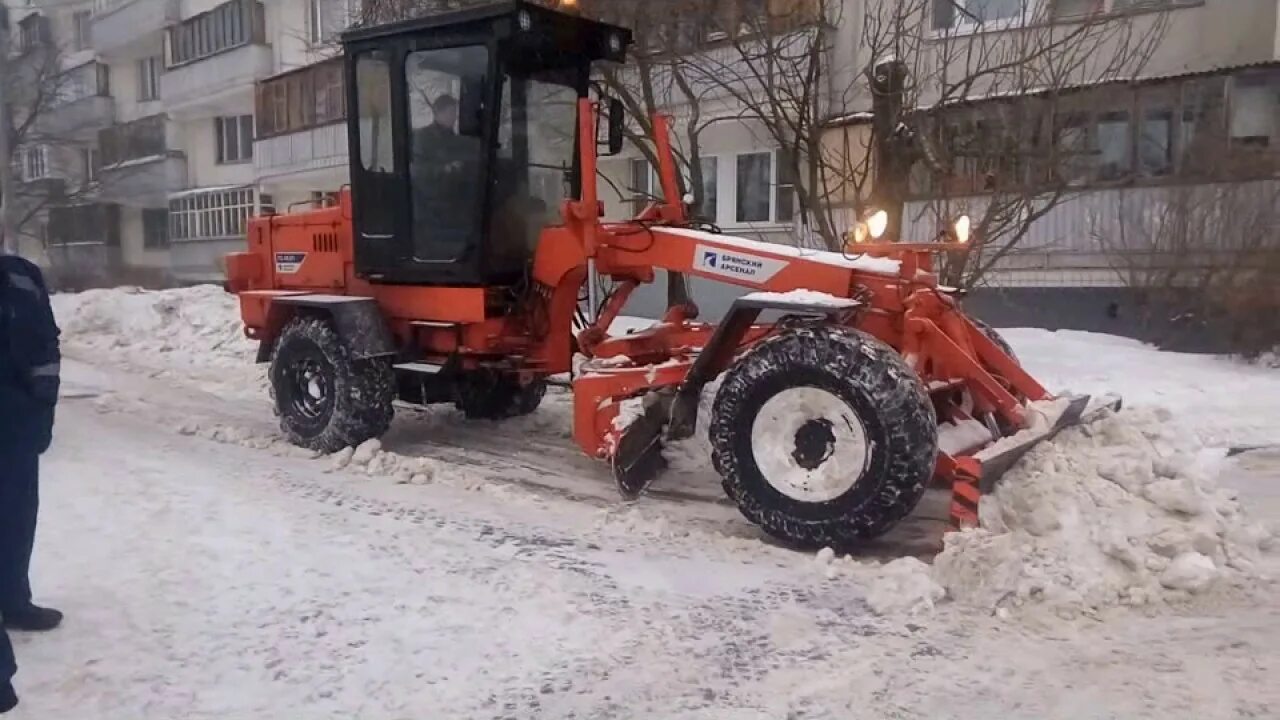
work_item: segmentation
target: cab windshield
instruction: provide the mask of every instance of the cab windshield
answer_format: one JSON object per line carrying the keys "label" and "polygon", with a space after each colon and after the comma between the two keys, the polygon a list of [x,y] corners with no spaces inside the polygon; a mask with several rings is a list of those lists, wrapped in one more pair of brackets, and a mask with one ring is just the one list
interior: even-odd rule
{"label": "cab windshield", "polygon": [[576,143],[578,89],[580,69],[539,69],[525,74],[508,70],[503,79],[501,113],[497,137],[495,187],[491,231],[495,239],[505,243],[504,238],[518,239],[525,251],[532,250],[542,227],[560,224],[560,208],[563,201],[577,196]]}

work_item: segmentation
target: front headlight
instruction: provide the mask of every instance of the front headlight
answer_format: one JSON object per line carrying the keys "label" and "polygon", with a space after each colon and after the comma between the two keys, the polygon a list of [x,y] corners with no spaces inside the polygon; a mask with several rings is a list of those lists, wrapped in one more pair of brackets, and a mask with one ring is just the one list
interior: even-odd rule
{"label": "front headlight", "polygon": [[866,221],[866,227],[871,238],[878,239],[884,235],[888,228],[889,218],[886,210],[878,210],[871,214]]}
{"label": "front headlight", "polygon": [[962,215],[954,222],[954,235],[957,242],[961,244],[968,244],[971,234],[971,218],[967,215]]}
{"label": "front headlight", "polygon": [[888,224],[888,216],[885,210],[873,210],[863,215],[863,219],[857,222],[853,228],[850,239],[856,244],[864,243],[871,239],[879,239],[885,234]]}

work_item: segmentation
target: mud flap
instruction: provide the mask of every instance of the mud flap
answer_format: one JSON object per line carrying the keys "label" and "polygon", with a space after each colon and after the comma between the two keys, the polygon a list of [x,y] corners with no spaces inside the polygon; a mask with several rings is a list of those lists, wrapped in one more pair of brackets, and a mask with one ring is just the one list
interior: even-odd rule
{"label": "mud flap", "polygon": [[1002,477],[1007,472],[1033,448],[1041,443],[1051,439],[1067,428],[1091,422],[1107,412],[1119,411],[1122,403],[1119,398],[1110,398],[1090,409],[1091,396],[1074,396],[1057,416],[1049,419],[1039,431],[1027,431],[1000,441],[975,455],[981,466],[980,490],[983,495],[992,492]]}
{"label": "mud flap", "polygon": [[625,500],[633,500],[639,497],[666,468],[667,464],[662,452],[664,431],[670,419],[673,397],[671,393],[653,393],[644,397],[644,413],[623,431],[611,460],[612,471],[620,494]]}

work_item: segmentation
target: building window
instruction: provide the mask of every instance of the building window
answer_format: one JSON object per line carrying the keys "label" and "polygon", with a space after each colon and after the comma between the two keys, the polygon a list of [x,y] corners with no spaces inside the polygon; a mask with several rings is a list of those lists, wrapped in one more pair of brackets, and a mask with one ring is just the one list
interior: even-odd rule
{"label": "building window", "polygon": [[343,121],[346,117],[345,86],[341,59],[314,65],[261,82],[256,91],[257,134],[259,139],[295,132]]}
{"label": "building window", "polygon": [[22,152],[22,173],[24,181],[33,181],[48,177],[48,147],[43,145],[37,145],[25,148]]}
{"label": "building window", "polygon": [[80,149],[82,172],[86,185],[97,181],[99,172],[101,167],[100,155],[97,148],[90,147]]}
{"label": "building window", "polygon": [[143,241],[144,249],[162,249],[169,246],[169,210],[161,209],[142,209]]}
{"label": "building window", "polygon": [[160,76],[162,65],[162,58],[158,55],[137,60],[138,72],[138,101],[152,101],[158,99],[160,94]]}
{"label": "building window", "polygon": [[96,95],[103,97],[111,97],[110,73],[110,69],[108,65],[101,63],[94,63],[96,79]]}
{"label": "building window", "polygon": [[1272,146],[1272,137],[1276,132],[1276,116],[1279,106],[1276,98],[1280,97],[1275,88],[1280,84],[1275,77],[1263,74],[1236,77],[1231,98],[1230,139],[1232,147],[1265,148]]}
{"label": "building window", "polygon": [[632,212],[633,216],[637,216],[647,208],[649,204],[653,202],[656,194],[657,178],[648,160],[644,158],[631,159],[629,168],[630,180],[628,189],[631,195]]}
{"label": "building window", "polygon": [[761,152],[741,155],[737,156],[736,181],[737,198],[735,220],[739,223],[752,223],[769,222],[772,218],[771,208],[773,187],[772,176],[772,153]]}
{"label": "building window", "polygon": [[41,15],[33,14],[24,18],[19,22],[18,49],[24,52],[31,50],[51,42],[51,35],[49,19]]}
{"label": "building window", "polygon": [[701,157],[700,162],[702,181],[701,204],[699,208],[699,216],[711,222],[717,222],[719,206],[718,177],[719,165],[717,157]]}
{"label": "building window", "polygon": [[307,4],[308,14],[308,39],[313,44],[327,43],[333,40],[338,32],[345,28],[349,24],[352,9],[349,0],[308,0]]}
{"label": "building window", "polygon": [[791,222],[795,213],[795,188],[796,162],[793,154],[786,150],[780,149],[775,152],[776,175],[774,217],[777,222]]}
{"label": "building window", "polygon": [[990,26],[1009,26],[1022,21],[1034,4],[1034,0],[933,0],[933,26],[935,30],[974,29]]}
{"label": "building window", "polygon": [[74,36],[74,46],[76,50],[84,50],[90,48],[92,43],[91,28],[91,12],[87,10],[78,11],[73,14]]}
{"label": "building window", "polygon": [[1168,175],[1173,170],[1173,154],[1174,120],[1172,111],[1166,109],[1146,110],[1142,117],[1142,123],[1139,131],[1138,150],[1138,159],[1139,171],[1142,175],[1150,177]]}
{"label": "building window", "polygon": [[217,162],[221,164],[231,164],[248,162],[252,161],[253,139],[253,115],[248,115],[233,117],[220,117],[214,119]]}
{"label": "building window", "polygon": [[1131,156],[1132,142],[1129,112],[1118,111],[1100,114],[1096,124],[1098,160],[1097,173],[1100,180],[1115,180],[1127,177],[1132,169]]}
{"label": "building window", "polygon": [[261,43],[265,41],[265,16],[262,3],[251,0],[231,0],[213,9],[191,18],[169,29],[170,67],[176,66],[202,59],[215,54],[251,43]]}
{"label": "building window", "polygon": [[[247,222],[255,211],[255,190],[247,187],[230,190],[200,191],[190,192],[171,198],[169,210],[169,238],[172,242],[226,239],[243,237],[247,230]],[[269,201],[266,195],[261,198],[264,208]]]}

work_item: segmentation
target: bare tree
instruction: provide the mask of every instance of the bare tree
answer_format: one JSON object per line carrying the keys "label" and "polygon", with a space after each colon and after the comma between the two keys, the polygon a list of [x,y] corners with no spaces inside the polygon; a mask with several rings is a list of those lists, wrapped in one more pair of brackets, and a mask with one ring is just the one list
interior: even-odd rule
{"label": "bare tree", "polygon": [[[1083,172],[1098,161],[1088,145],[1072,146],[1078,139],[1065,111],[1083,88],[1139,77],[1168,25],[1164,14],[1087,16],[1067,22],[1045,16],[1023,18],[1007,32],[965,33],[933,28],[934,14],[946,0],[876,0],[854,5],[838,0],[741,1],[717,4],[718,44],[684,56],[679,70],[705,106],[707,97],[728,97],[736,107],[733,116],[760,130],[762,142],[780,149],[780,182],[794,189],[797,242],[842,250],[852,223],[872,206],[889,211],[889,238],[904,238],[904,209],[911,196],[931,197],[934,228],[943,227],[960,205],[974,216],[975,244],[943,269],[948,283],[971,286],[1021,242],[1033,224],[1075,190]],[[840,40],[852,28],[858,28],[859,47],[851,51]]]}
{"label": "bare tree", "polygon": [[[875,102],[874,144],[880,151],[872,198],[890,214],[890,232],[896,237],[905,225],[944,227],[962,211],[972,216],[974,241],[968,252],[949,256],[942,273],[945,283],[968,287],[978,283],[1002,258],[1019,251],[1032,226],[1091,179],[1115,179],[1127,171],[1102,153],[1097,135],[1086,120],[1094,107],[1107,104],[1109,90],[1131,92],[1125,85],[1141,76],[1168,27],[1165,11],[1140,15],[1095,13],[1074,17],[1055,17],[1056,4],[1042,4],[1034,15],[1006,18],[1009,28],[1000,32],[972,32],[974,27],[988,19],[969,16],[962,5],[951,0],[906,0],[872,4],[862,23],[863,44],[871,51],[873,76],[888,75],[900,82],[889,89],[894,102]],[[921,218],[904,218],[905,201],[912,196],[929,199]],[[877,99],[882,89],[872,82]]]}
{"label": "bare tree", "polygon": [[1114,206],[1090,218],[1092,236],[1107,253],[1121,283],[1136,295],[1143,315],[1137,319],[1152,341],[1164,346],[1186,343],[1201,349],[1226,344],[1226,348],[1252,357],[1280,346],[1280,291],[1274,281],[1280,267],[1280,183],[1271,179],[1239,183],[1181,184],[1117,192]]}
{"label": "bare tree", "polygon": [[99,188],[90,176],[95,168],[83,167],[84,159],[93,157],[87,151],[96,145],[96,127],[100,119],[91,114],[68,112],[70,106],[100,92],[98,66],[93,63],[67,69],[62,63],[68,52],[54,42],[50,17],[30,16],[24,22],[32,24],[14,53],[0,55],[0,76],[3,80],[5,105],[1,109],[7,117],[9,157],[0,159],[18,172],[10,175],[10,187],[4,189],[11,203],[7,211],[8,230],[16,236],[5,240],[16,250],[20,240],[39,242],[51,262],[57,258],[47,251],[51,238],[42,231],[44,219],[52,207],[79,204],[94,199]]}

